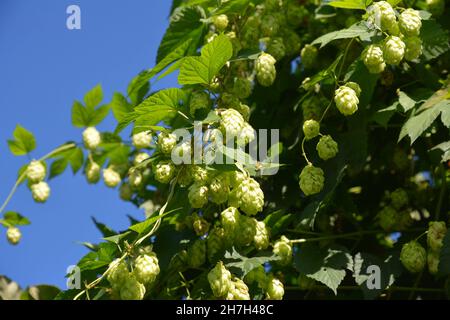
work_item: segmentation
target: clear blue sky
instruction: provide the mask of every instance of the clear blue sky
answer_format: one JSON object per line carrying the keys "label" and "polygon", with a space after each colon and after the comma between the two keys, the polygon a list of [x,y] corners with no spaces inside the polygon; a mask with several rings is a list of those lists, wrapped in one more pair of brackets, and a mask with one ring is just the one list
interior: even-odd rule
{"label": "clear blue sky", "polygon": [[[0,128],[0,197],[2,203],[15,181],[17,170],[28,161],[26,157],[15,157],[10,154],[6,141],[10,137],[17,123],[32,131],[37,139],[37,148],[31,156],[38,158],[55,147],[69,140],[80,141],[81,130],[71,127],[70,110],[74,99],[82,100],[83,94],[98,83],[103,85],[105,100],[109,101],[114,91],[125,92],[129,80],[143,69],[154,66],[157,48],[168,23],[168,17],[171,0],[134,0],[130,1],[90,0],[0,0],[0,106],[2,121]],[[45,205],[35,204],[25,185],[20,188],[6,209],[20,212],[32,220],[32,225],[22,228],[23,238],[19,245],[13,247],[7,243],[4,228],[0,228],[0,273],[8,276],[23,286],[46,283],[63,287],[65,271],[70,264],[75,264],[87,251],[78,241],[98,242],[101,236],[91,221],[91,215],[115,229],[127,228],[128,224],[127,214],[143,219],[143,212],[118,198],[117,191],[106,188],[102,183],[92,186],[87,184],[83,175],[74,176],[69,172],[49,182],[53,193]],[[82,30],[68,30],[66,26],[66,7],[73,3],[81,7]],[[159,82],[154,89],[176,85],[176,80],[173,76]],[[111,130],[114,126],[112,115],[100,126],[100,130]]]}

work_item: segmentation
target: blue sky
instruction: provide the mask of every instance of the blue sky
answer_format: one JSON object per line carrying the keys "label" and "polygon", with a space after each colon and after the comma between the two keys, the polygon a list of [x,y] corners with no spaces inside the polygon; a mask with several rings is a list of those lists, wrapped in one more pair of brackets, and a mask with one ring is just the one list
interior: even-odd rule
{"label": "blue sky", "polygon": [[[18,123],[34,133],[37,140],[37,148],[31,156],[38,158],[55,147],[69,140],[81,141],[81,130],[71,127],[70,111],[74,99],[82,100],[84,94],[98,83],[102,84],[105,96],[105,102],[109,102],[114,91],[125,92],[128,81],[143,69],[154,66],[157,48],[168,23],[168,17],[171,0],[135,0],[131,1],[89,0],[70,1],[60,0],[0,0],[0,106],[2,121],[0,128],[0,201],[4,200],[15,181],[18,169],[29,160],[25,157],[15,157],[9,152],[6,141]],[[67,267],[77,261],[88,250],[77,243],[81,241],[98,242],[101,236],[91,221],[91,215],[115,229],[127,228],[128,224],[126,213],[143,219],[143,212],[118,198],[118,191],[106,188],[102,183],[93,186],[86,183],[83,175],[74,176],[68,170],[64,175],[50,181],[52,193],[47,204],[35,204],[25,185],[20,188],[6,209],[20,212],[32,220],[32,225],[22,228],[23,238],[18,247],[7,244],[4,227],[0,229],[0,273],[8,276],[23,286],[45,283],[65,287],[64,273]],[[66,8],[73,3],[81,8],[82,30],[67,30],[66,25]],[[159,81],[153,90],[176,85],[175,76]],[[111,130],[115,124],[111,114],[99,128],[103,130]]]}

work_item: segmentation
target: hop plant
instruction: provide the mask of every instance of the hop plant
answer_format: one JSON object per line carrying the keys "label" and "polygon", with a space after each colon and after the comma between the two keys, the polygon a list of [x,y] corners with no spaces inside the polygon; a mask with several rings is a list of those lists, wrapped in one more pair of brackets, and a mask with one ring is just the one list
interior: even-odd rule
{"label": "hop plant", "polygon": [[152,138],[152,136],[149,131],[144,131],[133,135],[132,138],[132,143],[136,149],[140,149],[149,148],[151,144]]}
{"label": "hop plant", "polygon": [[354,89],[347,86],[340,86],[335,92],[334,100],[338,109],[342,114],[346,116],[354,114],[358,110],[358,106],[359,102],[358,96]]}
{"label": "hop plant", "polygon": [[321,137],[316,147],[316,149],[320,158],[324,160],[327,160],[332,158],[335,157],[338,152],[338,146],[337,142],[333,140],[331,136],[327,135]]}
{"label": "hop plant", "polygon": [[238,136],[245,124],[245,121],[241,114],[235,109],[228,109],[220,113],[221,118],[220,123],[220,127],[222,132],[227,139]]}
{"label": "hop plant", "polygon": [[280,258],[277,262],[281,265],[285,266],[291,263],[292,259],[292,245],[290,241],[287,237],[283,236],[281,236],[280,240],[279,240],[274,244],[273,249],[274,254],[278,256]]}
{"label": "hop plant", "polygon": [[121,187],[120,185],[119,194],[120,198],[125,201],[129,201],[131,200],[133,195],[133,191],[129,183],[122,183]]}
{"label": "hop plant", "polygon": [[360,84],[358,84],[354,82],[347,82],[345,85],[345,86],[350,88],[354,90],[356,94],[357,98],[358,96],[358,99],[361,93],[361,89],[359,85]]}
{"label": "hop plant", "polygon": [[409,37],[418,36],[420,33],[420,31],[422,24],[420,15],[418,11],[413,9],[408,8],[401,13],[399,17],[399,26],[400,30],[405,36]]}
{"label": "hop plant", "polygon": [[395,36],[391,36],[385,39],[383,50],[383,57],[385,61],[387,64],[396,65],[400,63],[403,58],[405,54],[406,45],[405,44],[399,37]]}
{"label": "hop plant", "polygon": [[142,300],[144,297],[146,291],[145,286],[136,280],[134,276],[129,276],[126,280],[123,285],[120,289],[120,298],[123,300]]}
{"label": "hop plant", "polygon": [[209,108],[211,104],[211,100],[209,96],[206,92],[202,91],[197,91],[193,92],[190,98],[189,104],[190,112],[193,116],[197,110],[209,109]]}
{"label": "hop plant", "polygon": [[407,205],[408,205],[409,201],[408,195],[406,191],[402,188],[399,188],[395,190],[390,194],[391,202],[392,206],[397,209],[400,209]]}
{"label": "hop plant", "polygon": [[300,189],[304,192],[305,195],[312,195],[320,192],[323,188],[325,180],[324,177],[324,173],[321,168],[315,167],[311,164],[309,164],[303,168],[302,172],[300,173],[299,180]]}
{"label": "hop plant", "polygon": [[427,263],[430,274],[435,275],[438,273],[439,269],[440,255],[440,251],[429,250],[427,254]]}
{"label": "hop plant", "polygon": [[362,58],[365,65],[369,71],[370,73],[374,73],[375,74],[383,72],[386,66],[386,64],[384,60],[384,56],[382,48],[378,45],[371,44],[363,51]]}
{"label": "hop plant", "polygon": [[305,100],[302,105],[303,119],[306,120],[312,119],[318,121],[323,113],[324,109],[323,106],[323,102],[320,98],[315,95],[310,98]]}
{"label": "hop plant", "polygon": [[13,245],[17,245],[20,241],[22,235],[21,234],[20,230],[16,227],[8,227],[6,234],[8,242]]}
{"label": "hop plant", "polygon": [[442,248],[443,244],[443,240],[447,232],[447,228],[445,222],[441,221],[433,221],[429,223],[429,228],[427,234],[427,242],[429,249],[436,251],[440,250]]}
{"label": "hop plant", "polygon": [[220,15],[213,17],[213,23],[215,27],[218,31],[222,31],[226,29],[229,23],[229,21],[227,15],[223,14],[220,14]]}
{"label": "hop plant", "polygon": [[228,199],[228,195],[230,191],[228,177],[224,174],[219,174],[218,176],[212,179],[209,185],[209,189],[210,193],[209,194],[212,202],[216,204],[220,204],[225,203]]}
{"label": "hop plant", "polygon": [[183,163],[186,164],[191,163],[191,158],[192,152],[191,141],[187,140],[175,146],[172,150],[171,154],[171,158],[174,163],[178,165]]}
{"label": "hop plant", "polygon": [[241,183],[247,179],[247,175],[242,172],[243,171],[237,170],[229,173],[229,178],[230,184],[233,188],[237,188]]}
{"label": "hop plant", "polygon": [[35,160],[31,161],[26,170],[26,175],[28,179],[31,183],[36,183],[44,180],[46,175],[46,168],[43,163],[39,161]]}
{"label": "hop plant", "polygon": [[248,300],[252,299],[250,297],[249,290],[246,284],[241,279],[235,278],[235,279],[231,281],[230,289],[229,289],[226,300]]}
{"label": "hop plant", "polygon": [[235,243],[239,246],[246,246],[252,243],[256,235],[257,221],[256,219],[241,215],[239,219],[239,223],[237,228],[235,232],[235,240],[234,238]]}
{"label": "hop plant", "polygon": [[86,171],[85,172],[88,183],[93,184],[97,183],[99,181],[100,177],[100,167],[96,162],[90,161],[86,167]]}
{"label": "hop plant", "polygon": [[269,300],[282,300],[282,299],[284,295],[284,287],[283,283],[279,280],[273,277],[271,277],[268,282],[267,288],[266,291],[266,299]]}
{"label": "hop plant", "polygon": [[369,14],[369,21],[376,24],[381,30],[386,31],[391,31],[396,29],[397,21],[395,12],[391,5],[386,1],[378,1],[373,4],[368,10]]}
{"label": "hop plant", "polygon": [[202,236],[206,234],[209,230],[210,226],[210,223],[202,217],[198,216],[198,214],[194,213],[192,216],[192,225],[195,232],[198,236]]}
{"label": "hop plant", "polygon": [[253,241],[256,249],[258,250],[262,250],[266,249],[269,245],[269,231],[264,222],[265,221],[257,221],[256,224],[256,232]]}
{"label": "hop plant", "polygon": [[153,252],[149,252],[151,253],[141,254],[135,259],[134,264],[133,275],[135,276],[136,280],[143,284],[148,285],[154,282],[160,271],[159,263],[156,254]]}
{"label": "hop plant", "polygon": [[320,125],[318,121],[310,119],[311,120],[306,120],[303,124],[303,125],[302,129],[306,139],[309,140],[319,135],[320,131]]}
{"label": "hop plant", "polygon": [[121,177],[119,173],[112,167],[111,166],[106,169],[103,170],[103,178],[106,186],[110,187],[111,188],[115,188],[121,181]]}
{"label": "hop plant", "polygon": [[143,181],[143,177],[142,173],[138,170],[130,170],[128,180],[129,178],[129,184],[134,188],[139,188],[141,185]]}
{"label": "hop plant", "polygon": [[267,45],[266,49],[269,54],[274,57],[275,60],[278,61],[282,59],[286,54],[286,49],[282,38],[278,37],[274,38],[271,38]]}
{"label": "hop plant", "polygon": [[405,49],[405,54],[404,56],[405,60],[410,61],[417,59],[422,55],[422,42],[420,38],[418,37],[406,37],[405,39],[404,37]]}
{"label": "hop plant", "polygon": [[95,127],[89,127],[84,130],[82,134],[83,140],[83,142],[86,148],[90,150],[93,150],[97,148],[101,142],[101,136],[100,134]]}
{"label": "hop plant", "polygon": [[211,231],[208,235],[207,240],[207,255],[209,262],[214,262],[219,256],[223,251],[227,244],[231,239],[227,239],[231,236],[226,233],[224,229],[216,226]]}
{"label": "hop plant", "polygon": [[434,16],[438,16],[442,15],[445,9],[445,0],[426,0],[427,8],[428,11]]}
{"label": "hop plant", "polygon": [[31,189],[33,200],[39,203],[43,203],[46,202],[50,195],[50,189],[49,185],[46,182],[42,181],[41,182],[31,185]]}
{"label": "hop plant", "polygon": [[276,16],[272,15],[267,15],[262,18],[260,25],[260,30],[263,36],[268,37],[270,37],[278,33],[279,28],[279,24],[277,19]]}
{"label": "hop plant", "polygon": [[218,298],[222,298],[227,295],[232,285],[231,281],[231,273],[226,269],[221,260],[216,265],[208,274],[207,278],[214,296]]}
{"label": "hop plant", "polygon": [[237,228],[239,224],[240,218],[240,214],[237,208],[233,207],[230,207],[221,212],[220,219],[221,219],[221,223],[226,232],[232,234]]}
{"label": "hop plant", "polygon": [[133,161],[133,164],[136,166],[140,164],[146,160],[150,158],[150,155],[144,152],[139,152],[135,157]]}
{"label": "hop plant", "polygon": [[263,86],[268,87],[272,85],[275,80],[276,76],[276,69],[275,65],[276,61],[274,57],[267,53],[262,53],[257,59],[255,63],[256,76],[259,83]]}
{"label": "hop plant", "polygon": [[245,122],[244,126],[238,136],[237,143],[238,145],[243,146],[247,145],[249,143],[255,139],[255,131],[253,127],[250,124],[246,123]]}
{"label": "hop plant", "polygon": [[249,79],[240,77],[236,77],[234,80],[233,87],[233,94],[240,99],[244,99],[248,98],[251,94],[252,90],[252,83]]}
{"label": "hop plant", "polygon": [[403,265],[408,271],[412,273],[416,273],[421,272],[424,268],[426,264],[427,260],[427,256],[426,251],[417,241],[412,241],[403,245],[400,256],[400,259]]}
{"label": "hop plant", "polygon": [[177,143],[177,138],[175,134],[171,133],[161,132],[158,136],[158,146],[162,153],[167,154],[171,154],[172,150],[176,145]]}
{"label": "hop plant", "polygon": [[202,208],[208,201],[208,187],[197,183],[192,184],[189,188],[188,198],[192,208]]}
{"label": "hop plant", "polygon": [[393,207],[389,206],[385,206],[385,207],[381,209],[377,215],[377,218],[379,222],[380,227],[384,230],[387,231],[392,231],[396,226],[398,218],[397,216],[398,216],[397,212]]}
{"label": "hop plant", "polygon": [[175,167],[171,161],[167,160],[168,161],[162,161],[158,162],[155,166],[154,173],[155,179],[161,183],[165,184],[170,182],[174,176],[175,174]]}
{"label": "hop plant", "polygon": [[239,202],[239,208],[245,213],[249,215],[256,215],[257,213],[262,211],[264,204],[264,194],[260,187],[258,182],[252,178],[246,178],[236,189],[236,196]]}
{"label": "hop plant", "polygon": [[305,68],[312,68],[315,66],[318,54],[318,49],[313,45],[306,44],[303,48],[300,53],[301,61]]}
{"label": "hop plant", "polygon": [[297,280],[298,285],[301,290],[310,290],[314,287],[315,283],[315,280],[310,278],[303,274],[300,274]]}
{"label": "hop plant", "polygon": [[260,265],[260,266],[257,267],[248,272],[244,279],[244,280],[247,284],[251,284],[255,282],[256,282],[260,288],[265,289],[267,285],[268,281],[266,271],[265,273],[264,267]]}
{"label": "hop plant", "polygon": [[130,275],[126,262],[120,259],[114,259],[109,265],[109,271],[107,274],[107,279],[111,285],[113,289],[120,289],[124,284],[129,277]]}
{"label": "hop plant", "polygon": [[192,246],[188,249],[187,260],[188,265],[193,268],[198,268],[204,264],[206,260],[206,242],[203,240],[199,239],[194,242]]}

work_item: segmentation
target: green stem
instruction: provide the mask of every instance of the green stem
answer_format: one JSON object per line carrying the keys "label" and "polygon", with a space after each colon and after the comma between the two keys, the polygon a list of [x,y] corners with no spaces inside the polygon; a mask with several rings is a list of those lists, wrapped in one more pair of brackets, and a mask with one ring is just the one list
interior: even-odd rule
{"label": "green stem", "polygon": [[[3,212],[3,211],[9,202],[11,200],[19,185],[22,183],[26,176],[26,170],[24,170],[24,171],[19,177],[16,181],[9,194],[0,208],[0,213]],[[67,144],[55,149],[42,157],[36,161],[44,161],[51,157],[56,153],[70,149],[76,146],[75,142],[70,144]]]}
{"label": "green stem", "polygon": [[305,137],[304,137],[301,144],[302,154],[302,155],[305,159],[308,165],[312,164],[309,160],[306,154],[304,146],[306,139]]}

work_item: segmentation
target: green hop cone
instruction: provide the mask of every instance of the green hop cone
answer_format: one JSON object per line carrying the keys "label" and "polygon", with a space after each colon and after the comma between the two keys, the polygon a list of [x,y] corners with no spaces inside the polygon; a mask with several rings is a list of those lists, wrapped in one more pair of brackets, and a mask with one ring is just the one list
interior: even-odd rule
{"label": "green hop cone", "polygon": [[125,261],[118,259],[114,259],[109,265],[109,271],[107,275],[107,279],[111,285],[113,289],[118,289],[123,286],[127,279],[129,278],[130,274],[128,270],[127,265]]}
{"label": "green hop cone", "polygon": [[406,37],[408,38],[404,38],[405,48],[405,54],[404,58],[408,61],[412,61],[418,59],[422,54],[422,42],[420,38],[418,37]]}
{"label": "green hop cone", "polygon": [[378,1],[368,8],[369,18],[369,22],[373,23],[378,26],[381,30],[386,31],[390,31],[395,30],[396,23],[396,15],[394,10],[390,4],[386,1]]}
{"label": "green hop cone", "polygon": [[13,245],[17,245],[20,241],[22,235],[21,234],[20,230],[16,227],[8,227],[7,231],[6,232],[6,236],[9,243]]}
{"label": "green hop cone", "polygon": [[277,37],[275,38],[271,38],[267,45],[267,49],[266,47],[267,53],[268,53],[274,57],[276,61],[278,61],[282,59],[286,54],[286,49],[283,40],[283,38]]}
{"label": "green hop cone", "polygon": [[97,183],[100,179],[100,167],[97,163],[90,161],[86,167],[85,172],[86,178],[89,184],[93,184]]}
{"label": "green hop cone", "polygon": [[416,241],[411,241],[411,242],[404,244],[401,251],[400,258],[403,265],[409,272],[413,273],[417,273],[421,272],[424,268],[427,261],[427,257],[426,250]]}
{"label": "green hop cone", "polygon": [[36,183],[40,182],[44,180],[46,175],[46,168],[44,164],[42,162],[33,160],[34,161],[31,161],[27,167],[26,172],[26,176],[28,180],[32,183]]}
{"label": "green hop cone", "polygon": [[236,196],[239,201],[239,206],[242,211],[248,215],[255,215],[263,210],[264,202],[264,194],[260,187],[258,182],[252,178],[246,178],[236,189]]}
{"label": "green hop cone", "polygon": [[418,11],[410,8],[408,8],[401,13],[399,17],[399,26],[401,33],[408,37],[418,36],[420,33],[420,31],[422,24],[420,15]]}
{"label": "green hop cone", "polygon": [[202,236],[206,234],[209,230],[210,226],[210,223],[202,217],[199,217],[198,214],[194,213],[192,216],[192,225],[195,232],[198,236]]}
{"label": "green hop cone", "polygon": [[276,61],[274,57],[267,53],[262,53],[257,59],[255,63],[256,76],[259,83],[264,87],[268,87],[272,85],[276,78],[276,69],[275,65]]}
{"label": "green hop cone", "polygon": [[256,224],[256,232],[253,241],[256,249],[258,250],[262,250],[266,249],[269,245],[269,231],[266,226],[264,222],[265,221],[258,221]]}
{"label": "green hop cone", "polygon": [[132,143],[135,147],[136,149],[140,149],[149,148],[151,144],[152,138],[152,136],[149,131],[142,131],[132,136]]}
{"label": "green hop cone", "polygon": [[214,296],[218,298],[224,298],[228,293],[232,285],[231,280],[231,274],[225,267],[220,260],[213,269],[208,273],[207,278]]}
{"label": "green hop cone", "polygon": [[212,202],[216,204],[220,204],[225,203],[228,199],[228,195],[230,191],[228,176],[225,174],[219,174],[219,175],[212,179],[209,186],[211,201]]}
{"label": "green hop cone", "polygon": [[31,188],[32,196],[35,202],[40,203],[44,203],[46,202],[50,195],[50,188],[48,184],[44,181],[41,181],[41,182],[31,185]]}
{"label": "green hop cone", "polygon": [[221,115],[220,128],[224,136],[224,140],[227,140],[233,137],[237,137],[245,125],[245,121],[242,115],[237,110],[233,109],[228,109],[221,112],[220,117]]}
{"label": "green hop cone", "polygon": [[394,230],[396,226],[398,217],[397,211],[392,207],[391,206],[387,206],[383,208],[378,212],[377,217],[380,227],[384,230],[388,232]]}
{"label": "green hop cone", "polygon": [[120,296],[121,300],[142,300],[144,296],[146,291],[145,286],[136,280],[134,276],[129,276],[126,280],[123,285],[120,289]]}
{"label": "green hop cone", "polygon": [[261,265],[249,271],[246,275],[244,279],[245,282],[250,285],[255,282],[257,283],[260,288],[265,289],[267,285],[268,282],[267,275],[263,266]]}
{"label": "green hop cone", "polygon": [[191,95],[189,103],[189,107],[191,115],[195,115],[195,112],[198,110],[209,109],[211,105],[211,100],[209,96],[206,92],[202,91],[196,91],[191,94]]}
{"label": "green hop cone", "polygon": [[400,188],[399,188],[395,190],[390,194],[391,202],[392,206],[396,209],[400,209],[408,205],[409,201],[409,198],[407,193],[404,189]]}
{"label": "green hop cone", "polygon": [[303,124],[303,125],[302,129],[306,139],[309,140],[319,135],[320,131],[320,125],[318,121],[314,120],[306,120]]}
{"label": "green hop cone", "polygon": [[285,51],[286,55],[291,56],[296,55],[299,51],[301,47],[301,39],[297,33],[290,29],[285,29],[283,33],[283,40],[285,47]]}
{"label": "green hop cone", "polygon": [[371,44],[373,45],[370,45],[363,51],[362,56],[363,62],[369,71],[370,73],[374,73],[375,74],[383,72],[386,66],[384,59],[383,51],[381,47],[378,45]]}
{"label": "green hop cone", "polygon": [[159,264],[156,254],[152,251],[151,253],[143,254],[137,257],[134,263],[133,275],[135,276],[136,280],[143,284],[148,285],[154,282],[160,271]]}
{"label": "green hop cone", "polygon": [[195,183],[189,187],[189,191],[188,195],[189,203],[191,204],[192,208],[202,208],[208,201],[208,187],[197,183]]}
{"label": "green hop cone", "polygon": [[228,235],[223,228],[218,227],[214,227],[208,235],[207,240],[207,255],[209,262],[213,262],[217,261],[217,258],[221,256],[223,253],[229,240]]}
{"label": "green hop cone", "polygon": [[324,109],[324,104],[329,102],[323,100],[314,94],[313,96],[307,99],[302,103],[302,107],[303,119],[306,120],[312,119],[318,121],[321,117],[325,108]]}
{"label": "green hop cone", "polygon": [[281,236],[280,240],[279,240],[274,244],[273,249],[273,253],[280,258],[276,261],[281,265],[285,266],[291,263],[292,259],[292,245],[288,238],[284,236]]}
{"label": "green hop cone", "polygon": [[361,93],[361,89],[358,83],[354,82],[347,82],[345,85],[345,86],[350,88],[354,90],[356,94],[357,98],[358,96],[358,99]]}
{"label": "green hop cone", "polygon": [[430,274],[435,275],[438,273],[439,269],[440,255],[440,251],[429,250],[427,254],[427,261],[428,269]]}
{"label": "green hop cone", "polygon": [[268,284],[266,290],[266,300],[282,300],[284,295],[284,287],[283,283],[279,280],[275,278],[271,277],[268,282]]}
{"label": "green hop cone", "polygon": [[209,176],[208,170],[202,167],[197,165],[193,165],[191,168],[191,173],[193,180],[197,183],[203,184],[204,185],[208,183],[210,177]]}
{"label": "green hop cone", "polygon": [[249,79],[245,78],[241,78],[237,77],[234,81],[233,86],[233,94],[235,94],[238,98],[242,99],[246,99],[247,98],[251,95],[252,89],[252,83]]}
{"label": "green hop cone", "polygon": [[226,232],[230,234],[234,233],[237,228],[238,228],[240,221],[240,214],[237,208],[233,207],[230,207],[221,212],[220,220],[221,218],[221,223]]}
{"label": "green hop cone", "polygon": [[300,55],[301,57],[301,61],[305,68],[309,69],[314,67],[316,63],[318,54],[318,49],[313,45],[306,44],[301,51]]}
{"label": "green hop cone", "polygon": [[95,127],[89,127],[84,130],[82,134],[84,146],[89,150],[94,150],[100,145],[101,141],[101,136],[100,134]]}
{"label": "green hop cone", "polygon": [[157,181],[161,183],[166,184],[170,182],[175,175],[175,167],[171,161],[167,160],[163,161],[161,161],[156,164],[154,170],[154,176]]}
{"label": "green hop cone", "polygon": [[229,21],[227,15],[224,14],[220,14],[220,15],[213,17],[213,23],[217,30],[222,31],[226,29],[229,23]]}
{"label": "green hop cone", "polygon": [[384,61],[388,64],[394,65],[398,65],[401,61],[403,58],[405,54],[406,46],[405,44],[399,37],[395,36],[391,36],[387,38],[386,38],[384,43],[383,50],[383,55]]}
{"label": "green hop cone", "polygon": [[241,279],[236,278],[231,281],[231,283],[230,288],[227,295],[226,299],[229,300],[251,300],[248,287],[247,286]]}
{"label": "green hop cone", "polygon": [[206,241],[204,240],[196,240],[193,244],[188,250],[187,261],[188,265],[193,268],[198,268],[204,264],[206,260]]}
{"label": "green hop cone", "polygon": [[280,26],[279,25],[277,17],[274,15],[267,15],[262,18],[260,26],[260,30],[263,36],[268,37],[270,37],[274,35],[278,32]]}
{"label": "green hop cone", "polygon": [[299,182],[300,188],[307,196],[315,194],[320,192],[323,188],[325,180],[323,171],[321,168],[315,167],[311,164],[304,167],[299,177]]}
{"label": "green hop cone", "polygon": [[158,136],[158,146],[161,152],[165,154],[171,154],[173,148],[176,146],[177,142],[177,138],[175,134],[171,133],[161,132]]}
{"label": "green hop cone", "polygon": [[441,221],[433,221],[429,223],[429,228],[427,234],[427,243],[428,247],[432,250],[437,251],[441,249],[443,245],[443,241],[445,236],[447,232],[447,228],[445,222]]}
{"label": "green hop cone", "polygon": [[111,166],[103,170],[103,178],[104,182],[107,187],[114,188],[119,185],[119,184],[121,181],[121,177],[119,173],[119,172],[116,171],[114,167]]}
{"label": "green hop cone", "polygon": [[331,136],[327,135],[323,136],[322,136],[317,144],[316,149],[320,158],[324,160],[327,160],[332,158],[335,157],[338,152],[338,146],[337,142],[333,140]]}
{"label": "green hop cone", "polygon": [[348,116],[354,114],[358,109],[359,100],[356,91],[351,88],[347,86],[340,86],[335,92],[334,100],[338,109],[343,115]]}
{"label": "green hop cone", "polygon": [[257,221],[253,218],[248,217],[244,215],[241,215],[239,219],[239,223],[237,228],[236,228],[234,236],[234,241],[237,246],[247,246],[252,243],[256,234],[256,225]]}

